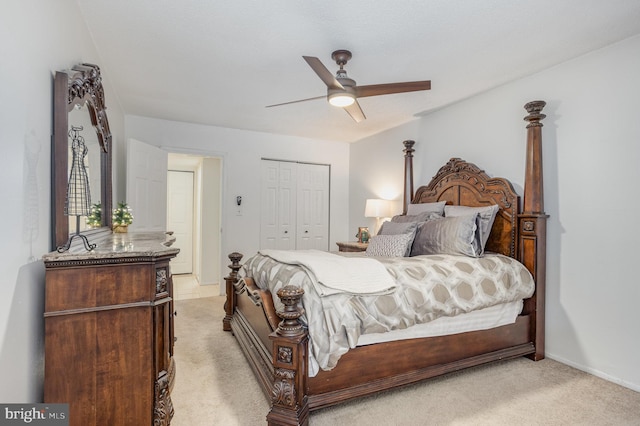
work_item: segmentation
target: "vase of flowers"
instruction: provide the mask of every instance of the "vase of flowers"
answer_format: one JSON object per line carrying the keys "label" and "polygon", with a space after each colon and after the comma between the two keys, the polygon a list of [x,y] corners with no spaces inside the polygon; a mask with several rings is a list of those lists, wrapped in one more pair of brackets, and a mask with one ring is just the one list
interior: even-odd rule
{"label": "vase of flowers", "polygon": [[96,203],[91,206],[90,210],[90,214],[86,218],[86,224],[91,228],[99,228],[102,226],[101,207],[101,203]]}
{"label": "vase of flowers", "polygon": [[133,220],[132,210],[127,204],[127,203],[123,201],[118,203],[116,208],[113,210],[112,221],[113,231],[116,233],[126,233],[128,230],[128,225],[132,224]]}

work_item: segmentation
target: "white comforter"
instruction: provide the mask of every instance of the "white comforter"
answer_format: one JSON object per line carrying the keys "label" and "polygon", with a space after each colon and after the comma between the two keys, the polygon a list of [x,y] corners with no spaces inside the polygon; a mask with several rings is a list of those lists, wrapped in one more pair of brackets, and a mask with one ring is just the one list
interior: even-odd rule
{"label": "white comforter", "polygon": [[378,294],[387,293],[395,288],[395,282],[382,263],[374,259],[362,257],[358,258],[347,258],[327,252],[315,250],[259,250],[260,254],[271,258],[279,262],[299,266],[305,269],[318,294],[322,296],[341,293],[362,294]]}

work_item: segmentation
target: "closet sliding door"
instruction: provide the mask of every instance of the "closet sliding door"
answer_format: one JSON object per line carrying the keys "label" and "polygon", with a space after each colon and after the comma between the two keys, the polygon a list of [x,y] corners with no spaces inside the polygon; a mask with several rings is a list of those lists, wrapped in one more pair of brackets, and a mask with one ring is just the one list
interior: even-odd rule
{"label": "closet sliding door", "polygon": [[309,249],[328,250],[329,210],[329,165],[321,165],[270,160],[261,160],[261,211],[260,248],[289,250],[298,249]]}
{"label": "closet sliding door", "polygon": [[269,249],[293,250],[296,246],[296,177],[297,163],[293,163],[267,160],[261,160],[261,205],[260,248]]}
{"label": "closet sliding door", "polygon": [[314,249],[328,251],[329,210],[329,166],[312,164],[305,164],[299,163],[297,170],[297,180],[296,203],[297,207],[296,232],[296,249]]}

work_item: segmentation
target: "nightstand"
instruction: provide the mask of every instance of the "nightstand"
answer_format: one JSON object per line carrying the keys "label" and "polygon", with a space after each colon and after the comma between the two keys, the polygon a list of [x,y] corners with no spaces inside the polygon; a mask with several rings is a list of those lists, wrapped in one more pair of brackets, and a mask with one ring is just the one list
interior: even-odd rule
{"label": "nightstand", "polygon": [[355,241],[351,242],[337,242],[338,247],[340,252],[361,252],[366,251],[367,247],[368,247],[368,243],[362,243]]}

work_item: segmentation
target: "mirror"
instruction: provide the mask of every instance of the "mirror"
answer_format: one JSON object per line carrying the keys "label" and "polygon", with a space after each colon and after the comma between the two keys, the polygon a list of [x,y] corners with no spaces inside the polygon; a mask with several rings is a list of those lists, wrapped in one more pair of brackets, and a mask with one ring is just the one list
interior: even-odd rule
{"label": "mirror", "polygon": [[88,176],[92,205],[100,202],[102,212],[100,226],[90,230],[86,225],[86,217],[80,217],[80,231],[89,238],[94,239],[102,234],[111,232],[112,188],[111,172],[112,162],[111,142],[112,136],[109,127],[104,99],[104,94],[99,67],[92,64],[79,64],[69,70],[56,73],[54,83],[54,129],[52,155],[52,250],[65,245],[71,234],[76,232],[76,216],[65,216],[65,207],[69,174],[72,157],[70,131],[73,125],[77,130],[76,134],[81,136],[87,148],[84,163]]}

